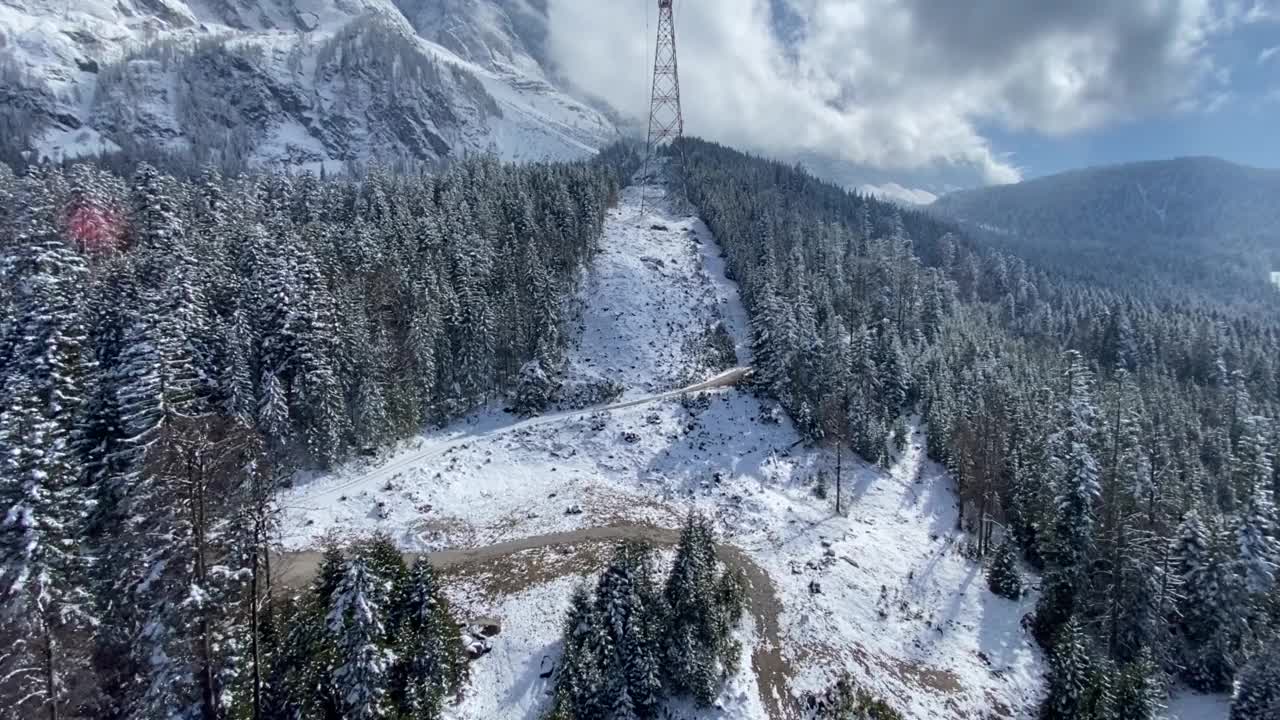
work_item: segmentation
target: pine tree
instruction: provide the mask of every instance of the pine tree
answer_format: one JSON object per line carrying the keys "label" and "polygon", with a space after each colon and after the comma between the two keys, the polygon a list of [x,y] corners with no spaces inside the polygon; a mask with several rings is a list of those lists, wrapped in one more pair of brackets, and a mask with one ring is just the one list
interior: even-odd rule
{"label": "pine tree", "polygon": [[0,672],[25,684],[38,706],[56,720],[66,699],[67,681],[81,658],[74,634],[94,623],[91,599],[84,584],[86,568],[84,537],[90,507],[82,483],[83,471],[77,449],[85,401],[85,378],[89,369],[82,306],[86,270],[83,260],[57,238],[39,216],[49,212],[39,204],[47,201],[40,193],[32,193],[26,213],[34,218],[13,245],[5,245],[0,261],[9,268],[16,289],[13,300],[17,341],[9,348],[0,387],[0,625],[11,638],[26,638],[0,667]]}
{"label": "pine tree", "polygon": [[1062,627],[1051,654],[1047,696],[1042,707],[1041,716],[1043,720],[1078,720],[1086,710],[1092,672],[1092,665],[1084,634],[1078,621],[1073,616]]}
{"label": "pine tree", "polygon": [[1238,519],[1237,538],[1241,569],[1249,593],[1264,594],[1275,586],[1277,565],[1280,561],[1280,550],[1276,538],[1276,513],[1272,498],[1271,478],[1272,470],[1264,439],[1259,429],[1260,419],[1252,418],[1245,424],[1249,428],[1241,444],[1240,460],[1242,467],[1243,491],[1247,493],[1242,516]]}
{"label": "pine tree", "polygon": [[1012,541],[1007,540],[998,547],[992,559],[987,572],[987,579],[990,590],[1001,597],[1012,600],[1020,599],[1023,592],[1022,579],[1018,567],[1017,555]]}
{"label": "pine tree", "polygon": [[1060,430],[1049,440],[1054,451],[1050,465],[1057,478],[1055,532],[1049,558],[1051,565],[1045,579],[1043,593],[1037,606],[1034,630],[1038,640],[1046,647],[1063,623],[1077,611],[1077,599],[1085,594],[1089,577],[1088,568],[1093,555],[1093,531],[1095,523],[1095,506],[1100,492],[1097,465],[1090,446],[1095,414],[1091,396],[1091,375],[1078,352],[1071,351],[1066,354],[1067,370],[1067,390],[1062,399],[1059,411]]}
{"label": "pine tree", "polygon": [[717,696],[720,676],[718,651],[723,640],[720,636],[724,624],[717,617],[722,611],[717,594],[718,561],[715,556],[712,525],[706,517],[695,513],[689,517],[682,531],[671,572],[667,580],[665,593],[668,610],[667,625],[663,638],[667,682],[677,694],[689,694],[701,708],[709,706]]}
{"label": "pine tree", "polygon": [[1217,692],[1229,687],[1235,671],[1238,640],[1236,605],[1237,596],[1233,591],[1234,582],[1224,555],[1220,532],[1206,526],[1193,511],[1183,522],[1175,554],[1177,569],[1185,595],[1179,604],[1183,639],[1180,659],[1184,678],[1192,687],[1205,692]]}
{"label": "pine tree", "polygon": [[610,652],[600,660],[606,682],[603,703],[618,717],[654,718],[661,695],[660,659],[661,655],[660,637],[662,618],[661,597],[654,586],[652,575],[652,551],[648,546],[626,542],[618,548],[601,577],[596,590],[595,609],[608,633]]}
{"label": "pine tree", "polygon": [[543,357],[538,357],[525,363],[520,369],[513,408],[519,414],[525,416],[535,415],[543,411],[549,402],[555,386]]}
{"label": "pine tree", "polygon": [[600,618],[596,613],[589,591],[585,586],[578,586],[572,595],[563,630],[564,648],[557,673],[551,711],[548,716],[552,720],[576,720],[580,718],[605,716],[602,693],[604,678],[600,663],[611,654],[608,635]]}
{"label": "pine tree", "polygon": [[1280,642],[1273,642],[1272,646],[1265,652],[1259,654],[1248,664],[1240,675],[1230,710],[1230,720],[1272,720],[1280,715]]}
{"label": "pine tree", "polygon": [[400,613],[401,625],[395,634],[396,658],[390,670],[390,698],[403,716],[423,719],[438,718],[447,695],[458,690],[464,679],[466,671],[458,625],[441,593],[428,560],[420,559],[414,566]]}
{"label": "pine tree", "polygon": [[1117,713],[1115,693],[1113,682],[1116,672],[1114,665],[1107,659],[1095,659],[1091,660],[1088,685],[1086,689],[1079,717],[1085,720],[1126,720]]}
{"label": "pine tree", "polygon": [[343,703],[346,717],[359,720],[387,717],[391,711],[387,697],[387,673],[393,655],[385,646],[383,619],[384,590],[364,559],[358,556],[347,561],[344,577],[332,596],[327,621],[328,630],[335,638],[337,649],[337,664],[334,669],[333,684]]}
{"label": "pine tree", "polygon": [[1115,704],[1116,716],[1122,720],[1156,720],[1162,716],[1164,694],[1159,685],[1160,670],[1153,660],[1149,649],[1144,648],[1135,660],[1122,668],[1117,682]]}

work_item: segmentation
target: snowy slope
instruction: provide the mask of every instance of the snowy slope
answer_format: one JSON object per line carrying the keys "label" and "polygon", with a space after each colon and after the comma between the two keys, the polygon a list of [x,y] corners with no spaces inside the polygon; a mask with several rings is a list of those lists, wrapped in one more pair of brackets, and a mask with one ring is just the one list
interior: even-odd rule
{"label": "snowy slope", "polygon": [[[648,209],[640,213],[640,189],[632,186],[609,214],[601,251],[581,291],[582,313],[567,375],[610,377],[625,385],[630,406],[517,420],[493,409],[409,441],[381,460],[305,481],[279,498],[286,509],[283,543],[290,550],[314,549],[322,539],[388,531],[407,550],[490,547],[503,541],[598,528],[651,535],[650,527],[677,528],[689,508],[700,507],[716,517],[725,543],[761,574],[753,584],[752,621],[743,631],[750,658],[722,696],[721,709],[698,713],[684,707],[680,717],[775,718],[846,671],[914,718],[1029,717],[1042,685],[1042,658],[1018,623],[1035,599],[1012,603],[989,594],[979,567],[961,557],[951,480],[922,454],[922,429],[888,473],[845,458],[847,517],[835,517],[830,502],[813,497],[814,476],[833,467],[831,455],[802,447],[788,422],[761,422],[767,410],[753,395],[728,386],[704,392],[701,402],[677,398],[643,401],[696,372],[711,373],[685,352],[685,340],[721,319],[738,339],[739,360],[746,360],[746,319],[734,285],[725,279],[717,245],[702,222],[652,205],[661,188],[647,187]],[[547,681],[539,677],[544,655],[554,662],[559,625],[572,585],[597,567],[603,552],[599,543],[583,542],[503,554],[504,561],[450,566],[454,598],[464,615],[498,617],[504,625],[491,654],[473,664],[472,693],[452,712],[456,718],[533,718],[545,702]]]}
{"label": "snowy slope", "polygon": [[[34,150],[49,157],[75,156],[134,142],[180,151],[228,150],[252,163],[342,167],[344,162],[442,161],[469,154],[492,153],[509,160],[581,158],[617,138],[615,127],[599,112],[556,87],[524,45],[502,1],[483,0],[78,0],[65,5],[37,0],[0,0],[0,109],[33,128]],[[533,35],[538,26],[525,13],[519,27]],[[420,34],[401,11],[402,5],[426,31]],[[444,71],[422,71],[427,62]]]}

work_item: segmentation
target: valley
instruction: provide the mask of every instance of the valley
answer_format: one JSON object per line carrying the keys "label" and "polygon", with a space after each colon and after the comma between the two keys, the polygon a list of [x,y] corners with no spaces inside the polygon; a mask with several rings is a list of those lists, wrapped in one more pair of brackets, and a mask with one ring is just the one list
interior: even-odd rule
{"label": "valley", "polygon": [[[724,322],[735,340],[740,365],[750,362],[745,317],[733,283],[725,279],[718,246],[704,223],[672,210],[660,185],[643,187],[648,208],[640,213],[640,187],[628,187],[608,214],[600,253],[583,282],[565,376],[616,376],[627,387],[619,403],[601,409],[563,412],[521,421],[494,407],[408,441],[377,461],[361,461],[327,476],[303,479],[278,497],[284,511],[283,546],[289,553],[312,551],[323,542],[387,532],[404,551],[424,554],[452,580],[448,590],[460,617],[494,617],[503,623],[491,653],[474,662],[472,688],[452,717],[534,719],[545,704],[549,681],[539,677],[544,656],[554,660],[567,591],[601,566],[603,540],[638,536],[669,547],[688,510],[699,509],[715,518],[725,554],[751,573],[750,625],[740,631],[751,660],[727,683],[717,710],[708,714],[684,708],[685,717],[792,718],[809,693],[819,693],[844,670],[913,717],[965,718],[992,711],[998,717],[1028,717],[1041,691],[1043,659],[1019,621],[1034,605],[1034,595],[1014,603],[989,593],[980,566],[963,556],[965,535],[956,531],[955,497],[947,474],[923,456],[923,429],[916,426],[911,443],[886,472],[846,456],[843,465],[847,518],[834,515],[832,500],[813,496],[818,475],[834,476],[834,456],[805,446],[786,418],[773,418],[769,405],[742,388],[727,386],[660,394],[684,377],[716,374],[685,349],[709,324]],[[315,556],[301,555],[292,560],[307,565]]]}

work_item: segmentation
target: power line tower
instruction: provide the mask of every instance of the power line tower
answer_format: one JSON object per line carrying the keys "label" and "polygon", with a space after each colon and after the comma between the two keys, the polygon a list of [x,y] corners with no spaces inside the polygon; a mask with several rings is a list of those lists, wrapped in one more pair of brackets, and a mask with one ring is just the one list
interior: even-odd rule
{"label": "power line tower", "polygon": [[673,0],[658,0],[659,12],[648,136],[648,148],[650,152],[664,142],[680,137],[683,132],[683,120],[681,107],[674,20],[673,15]]}
{"label": "power line tower", "polygon": [[[649,162],[659,146],[682,136],[683,126],[673,10],[673,0],[658,0],[658,21],[648,134],[644,171],[644,176],[647,182]],[[644,209],[644,194],[642,189],[641,198],[641,213]]]}

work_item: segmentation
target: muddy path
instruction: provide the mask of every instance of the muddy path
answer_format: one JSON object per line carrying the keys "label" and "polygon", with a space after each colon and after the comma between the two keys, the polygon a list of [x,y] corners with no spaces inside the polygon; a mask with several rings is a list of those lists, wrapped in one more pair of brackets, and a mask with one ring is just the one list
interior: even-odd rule
{"label": "muddy path", "polygon": [[[751,657],[752,669],[756,675],[761,699],[773,720],[788,720],[798,716],[797,707],[787,688],[792,669],[782,653],[779,619],[782,607],[773,584],[767,573],[739,548],[722,543],[717,545],[717,554],[726,566],[742,571],[748,583],[748,604],[759,635]],[[678,544],[680,531],[641,524],[617,524],[522,538],[476,548],[453,549],[424,553],[405,553],[406,561],[413,561],[423,556],[437,569],[452,569],[494,561],[528,550],[546,548],[564,549],[601,542],[630,540],[643,541],[659,547],[670,547]],[[317,551],[280,552],[272,558],[273,569],[279,582],[287,586],[299,587],[310,581],[317,571],[323,556]]]}

